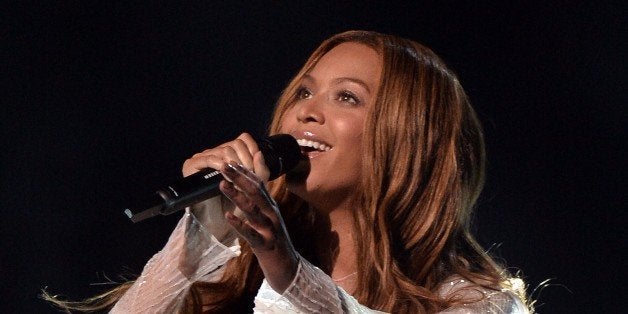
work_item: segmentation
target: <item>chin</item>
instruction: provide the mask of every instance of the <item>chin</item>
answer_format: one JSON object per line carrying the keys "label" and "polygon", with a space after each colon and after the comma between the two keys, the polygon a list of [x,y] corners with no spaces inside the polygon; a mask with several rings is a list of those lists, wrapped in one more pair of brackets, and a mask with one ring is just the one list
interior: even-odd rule
{"label": "chin", "polygon": [[312,178],[308,178],[307,174],[303,175],[302,173],[298,175],[293,173],[290,176],[286,175],[286,179],[285,181],[287,190],[305,201],[311,203],[318,197],[320,197],[320,193],[319,186],[312,183]]}

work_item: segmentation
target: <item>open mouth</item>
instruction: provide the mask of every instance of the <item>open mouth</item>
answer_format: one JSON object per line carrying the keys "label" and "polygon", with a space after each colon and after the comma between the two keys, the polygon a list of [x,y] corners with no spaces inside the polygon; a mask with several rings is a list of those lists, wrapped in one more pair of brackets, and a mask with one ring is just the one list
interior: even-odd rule
{"label": "open mouth", "polygon": [[301,153],[305,156],[311,158],[318,155],[318,154],[323,153],[329,151],[332,147],[327,144],[315,141],[304,139],[298,139],[297,141],[301,149]]}

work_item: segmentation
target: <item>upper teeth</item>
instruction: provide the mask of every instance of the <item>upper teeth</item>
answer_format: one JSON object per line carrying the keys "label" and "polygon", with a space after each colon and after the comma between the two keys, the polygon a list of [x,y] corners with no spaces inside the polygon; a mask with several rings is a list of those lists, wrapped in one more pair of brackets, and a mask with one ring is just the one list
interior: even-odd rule
{"label": "upper teeth", "polygon": [[328,151],[332,148],[330,147],[325,144],[314,141],[303,139],[298,139],[297,141],[300,146],[307,147],[311,147],[318,150],[323,151]]}

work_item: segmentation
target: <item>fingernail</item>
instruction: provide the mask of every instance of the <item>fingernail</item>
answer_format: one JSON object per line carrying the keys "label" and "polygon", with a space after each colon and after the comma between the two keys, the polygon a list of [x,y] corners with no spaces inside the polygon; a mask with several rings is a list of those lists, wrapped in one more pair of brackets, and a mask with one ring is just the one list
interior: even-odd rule
{"label": "fingernail", "polygon": [[237,163],[239,164],[234,165],[234,168],[237,172],[242,173],[246,171],[248,171],[248,170],[243,164]]}
{"label": "fingernail", "polygon": [[232,182],[236,174],[237,176],[237,171],[235,168],[235,166],[229,163],[225,163],[222,171],[225,178],[228,182]]}
{"label": "fingernail", "polygon": [[231,175],[241,175],[246,177],[250,170],[249,170],[241,164],[232,164],[230,163],[228,164],[230,172]]}
{"label": "fingernail", "polygon": [[238,220],[236,216],[233,213],[229,212],[225,212],[225,218],[227,218],[227,219],[232,221],[236,221]]}
{"label": "fingernail", "polygon": [[236,192],[235,187],[234,189],[234,184],[228,181],[227,181],[224,187],[223,192],[224,193],[225,193],[227,197],[229,197],[233,196]]}

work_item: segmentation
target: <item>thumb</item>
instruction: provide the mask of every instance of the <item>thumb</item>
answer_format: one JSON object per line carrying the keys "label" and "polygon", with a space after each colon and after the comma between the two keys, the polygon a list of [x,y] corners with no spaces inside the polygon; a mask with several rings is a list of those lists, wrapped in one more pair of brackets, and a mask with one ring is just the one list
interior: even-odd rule
{"label": "thumb", "polygon": [[270,175],[270,171],[265,162],[264,156],[263,155],[261,151],[259,151],[254,154],[253,158],[253,162],[255,171],[255,174],[264,182],[268,182]]}

